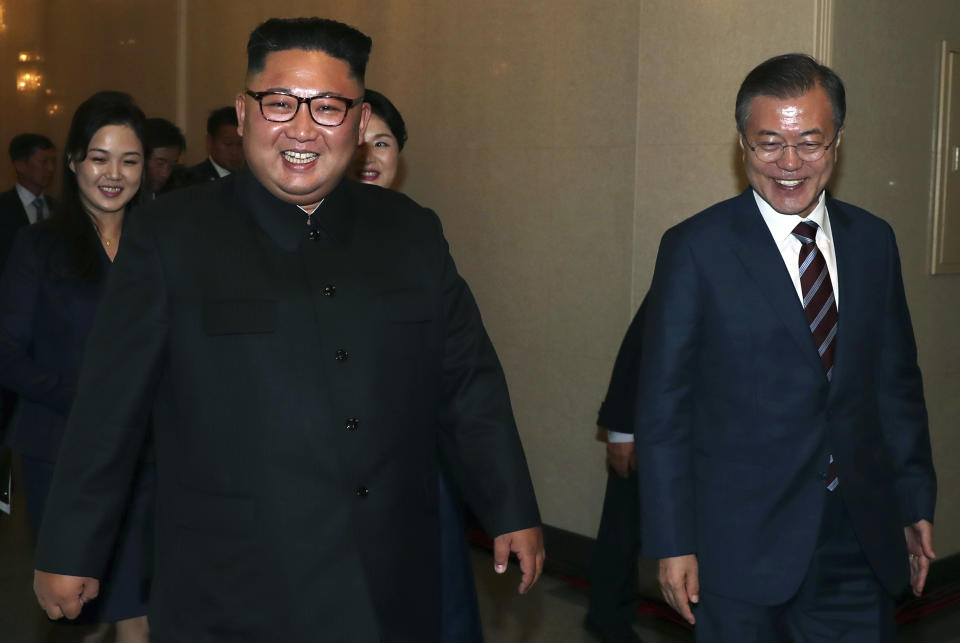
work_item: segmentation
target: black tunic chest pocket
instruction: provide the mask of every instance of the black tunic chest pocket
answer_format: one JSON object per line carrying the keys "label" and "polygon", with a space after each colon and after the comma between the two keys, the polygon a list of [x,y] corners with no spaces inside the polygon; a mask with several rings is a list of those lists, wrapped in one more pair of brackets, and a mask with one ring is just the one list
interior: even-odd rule
{"label": "black tunic chest pocket", "polygon": [[268,299],[240,298],[219,299],[210,298],[203,300],[202,311],[202,326],[207,335],[259,334],[275,332],[277,324],[277,301]]}
{"label": "black tunic chest pocket", "polygon": [[433,317],[433,311],[430,300],[424,291],[413,289],[405,289],[380,293],[378,305],[380,318],[389,322],[403,324],[411,324],[429,322]]}

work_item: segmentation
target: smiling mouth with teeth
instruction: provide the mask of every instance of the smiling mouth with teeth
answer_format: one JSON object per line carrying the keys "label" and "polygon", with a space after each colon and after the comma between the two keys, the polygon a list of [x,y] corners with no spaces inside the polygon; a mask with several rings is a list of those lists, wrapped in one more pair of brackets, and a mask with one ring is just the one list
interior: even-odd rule
{"label": "smiling mouth with teeth", "polygon": [[793,180],[777,179],[773,179],[776,183],[785,187],[794,187],[800,185],[803,181],[803,179]]}
{"label": "smiling mouth with teeth", "polygon": [[112,186],[101,186],[100,189],[105,192],[113,194],[118,194],[122,191],[122,187]]}
{"label": "smiling mouth with teeth", "polygon": [[314,161],[318,156],[318,154],[311,152],[284,151],[282,154],[285,160],[291,163],[298,164],[305,164]]}

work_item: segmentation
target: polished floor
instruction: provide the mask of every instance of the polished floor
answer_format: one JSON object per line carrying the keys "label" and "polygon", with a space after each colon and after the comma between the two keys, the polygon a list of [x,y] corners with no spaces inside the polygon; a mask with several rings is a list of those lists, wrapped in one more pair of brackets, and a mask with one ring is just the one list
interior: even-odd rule
{"label": "polished floor", "polygon": [[[588,595],[586,590],[561,579],[545,576],[529,594],[520,597],[515,591],[520,577],[514,566],[501,577],[493,572],[491,555],[485,550],[473,550],[472,556],[486,641],[490,643],[591,643],[598,640],[583,629],[582,622],[587,609]],[[32,548],[22,511],[10,516],[0,514],[0,643],[49,643],[66,640],[62,627],[55,626],[45,619],[34,601],[31,590],[32,574],[31,566]],[[960,643],[960,605],[900,628],[900,640],[904,643]],[[645,643],[686,643],[694,641],[689,630],[670,622],[638,614],[633,628]],[[14,503],[22,507],[22,497],[14,495]]]}

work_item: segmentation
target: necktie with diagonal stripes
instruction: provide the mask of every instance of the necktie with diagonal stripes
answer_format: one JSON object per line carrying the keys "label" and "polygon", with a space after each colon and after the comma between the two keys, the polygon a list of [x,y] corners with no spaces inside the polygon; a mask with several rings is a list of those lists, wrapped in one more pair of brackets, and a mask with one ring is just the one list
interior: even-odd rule
{"label": "necktie with diagonal stripes", "polygon": [[[802,244],[799,256],[799,270],[804,309],[809,322],[809,327],[814,338],[828,381],[832,378],[838,321],[838,313],[831,278],[823,255],[816,246],[815,240],[818,229],[817,223],[802,220],[791,232]],[[837,468],[831,454],[827,478],[829,490],[834,490],[838,484]]]}
{"label": "necktie with diagonal stripes", "polygon": [[42,197],[36,197],[31,204],[34,208],[36,213],[36,220],[40,221],[44,219],[46,210],[44,201]]}
{"label": "necktie with diagonal stripes", "polygon": [[792,233],[802,244],[799,256],[799,270],[804,309],[828,380],[832,377],[838,320],[838,314],[831,279],[824,257],[815,244],[815,239],[818,229],[817,223],[802,220],[794,229]]}

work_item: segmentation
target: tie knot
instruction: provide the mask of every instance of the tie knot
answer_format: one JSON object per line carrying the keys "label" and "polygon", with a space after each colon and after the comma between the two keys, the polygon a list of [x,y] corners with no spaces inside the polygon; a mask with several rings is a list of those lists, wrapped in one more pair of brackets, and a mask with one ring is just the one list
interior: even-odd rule
{"label": "tie knot", "polygon": [[818,229],[818,225],[814,222],[804,220],[796,225],[792,232],[793,235],[800,240],[802,244],[807,244],[814,243]]}

